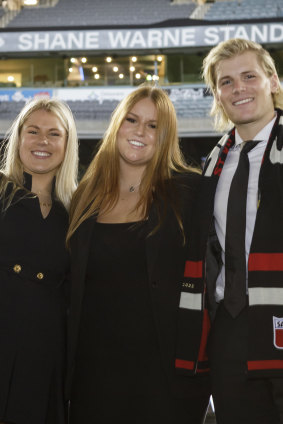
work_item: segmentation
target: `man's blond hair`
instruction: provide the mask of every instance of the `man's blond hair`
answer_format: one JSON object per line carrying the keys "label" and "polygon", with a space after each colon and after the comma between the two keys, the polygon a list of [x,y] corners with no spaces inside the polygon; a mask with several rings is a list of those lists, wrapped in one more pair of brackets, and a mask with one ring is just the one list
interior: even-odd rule
{"label": "man's blond hair", "polygon": [[[216,99],[217,81],[217,67],[220,61],[232,58],[248,51],[255,53],[258,61],[263,70],[268,77],[276,75],[279,80],[274,61],[267,50],[266,50],[258,43],[244,39],[236,38],[219,43],[216,47],[212,48],[203,61],[203,78],[209,89],[214,96],[214,98],[211,110],[211,116],[214,116],[214,125],[217,130],[222,131],[226,130],[233,125],[229,118],[222,107]],[[280,83],[278,83],[278,88],[275,93],[272,93],[274,107],[283,108],[283,90]]]}

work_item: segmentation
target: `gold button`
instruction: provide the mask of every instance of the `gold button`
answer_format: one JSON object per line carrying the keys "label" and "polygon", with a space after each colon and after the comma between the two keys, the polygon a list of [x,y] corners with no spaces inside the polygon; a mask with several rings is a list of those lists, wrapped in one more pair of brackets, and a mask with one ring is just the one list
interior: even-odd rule
{"label": "gold button", "polygon": [[14,265],[13,269],[15,273],[20,273],[22,268],[21,267],[19,264],[15,264],[17,265]]}
{"label": "gold button", "polygon": [[37,274],[37,278],[40,280],[42,280],[44,278],[44,274],[40,272],[40,273]]}

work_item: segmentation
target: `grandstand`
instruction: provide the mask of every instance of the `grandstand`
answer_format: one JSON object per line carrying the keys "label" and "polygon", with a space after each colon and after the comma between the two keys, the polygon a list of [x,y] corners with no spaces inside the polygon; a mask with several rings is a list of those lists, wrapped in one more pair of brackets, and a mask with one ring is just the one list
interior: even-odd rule
{"label": "grandstand", "polygon": [[239,0],[235,1],[223,1],[211,3],[209,7],[204,14],[203,19],[208,20],[217,20],[221,17],[222,20],[246,20],[247,18],[252,19],[270,18],[279,17],[283,17],[283,4],[282,0]]}
{"label": "grandstand", "polygon": [[[40,0],[37,7],[20,7],[9,22],[4,27],[9,28],[57,28],[84,26],[94,26],[98,27],[105,26],[111,27],[133,25],[151,25],[169,20],[189,18],[193,19],[199,17],[204,20],[239,20],[269,18],[283,17],[283,0],[220,0],[198,5],[196,1],[190,1],[148,0],[141,2],[130,0],[107,0],[107,8],[102,0]],[[0,7],[0,17],[4,14],[10,12],[8,8]]]}
{"label": "grandstand", "polygon": [[42,14],[42,8],[22,8],[15,18],[7,25],[7,28],[51,27],[61,27],[59,28],[74,26],[108,26],[113,27],[117,25],[131,25],[135,24],[142,25],[147,25],[172,19],[176,19],[189,18],[196,7],[195,3],[188,3],[184,4],[174,3],[167,0],[147,0],[142,2],[129,0],[108,0],[107,3],[100,0],[59,0],[57,4],[53,7],[46,8]]}
{"label": "grandstand", "polygon": [[209,114],[212,98],[203,84],[200,71],[203,58],[212,46],[227,38],[238,37],[250,38],[263,44],[271,53],[278,65],[279,75],[283,80],[283,0],[142,0],[38,0],[35,6],[25,4],[26,0],[0,0],[0,51],[1,57],[0,80],[0,137],[3,137],[11,122],[26,101],[36,95],[58,96],[68,102],[75,114],[82,146],[97,142],[104,132],[114,107],[125,94],[144,81],[154,81],[167,90],[176,108],[178,119],[180,137],[185,150],[193,153],[197,160],[207,153],[220,135],[214,131],[211,118]]}

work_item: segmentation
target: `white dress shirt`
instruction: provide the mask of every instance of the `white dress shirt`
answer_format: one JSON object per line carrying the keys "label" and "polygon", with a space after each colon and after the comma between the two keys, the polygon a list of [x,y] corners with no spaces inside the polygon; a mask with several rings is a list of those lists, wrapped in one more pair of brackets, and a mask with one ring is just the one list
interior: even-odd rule
{"label": "white dress shirt", "polygon": [[[221,246],[223,266],[217,279],[215,296],[217,303],[224,298],[225,276],[225,246],[226,224],[228,198],[231,182],[238,164],[241,148],[242,139],[236,129],[235,136],[235,145],[229,151],[220,176],[216,191],[214,203],[214,208],[215,228]],[[246,233],[245,240],[246,262],[247,264],[253,234],[257,210],[258,198],[258,183],[260,168],[264,152],[276,117],[274,117],[272,121],[263,128],[254,138],[254,140],[263,140],[253,148],[248,154],[250,164],[250,168],[248,184],[246,219]]]}

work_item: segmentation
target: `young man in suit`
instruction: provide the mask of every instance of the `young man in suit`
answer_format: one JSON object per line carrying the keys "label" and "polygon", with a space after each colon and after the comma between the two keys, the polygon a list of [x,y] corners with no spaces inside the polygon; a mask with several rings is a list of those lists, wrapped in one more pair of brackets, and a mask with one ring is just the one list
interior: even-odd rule
{"label": "young man in suit", "polygon": [[[283,110],[283,93],[273,60],[267,51],[256,43],[241,39],[232,39],[221,43],[211,50],[204,61],[203,72],[204,78],[214,97],[212,112],[217,130],[229,129],[209,155],[204,169],[202,186],[196,210],[195,236],[192,241],[185,274],[189,281],[181,296],[180,313],[184,328],[189,326],[189,314],[195,314],[194,326],[203,319],[205,303],[208,307],[211,320],[211,327],[208,343],[208,353],[212,382],[212,389],[218,424],[283,424]],[[175,365],[181,369],[189,369],[194,360],[192,352],[185,352],[184,342]]]}

